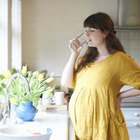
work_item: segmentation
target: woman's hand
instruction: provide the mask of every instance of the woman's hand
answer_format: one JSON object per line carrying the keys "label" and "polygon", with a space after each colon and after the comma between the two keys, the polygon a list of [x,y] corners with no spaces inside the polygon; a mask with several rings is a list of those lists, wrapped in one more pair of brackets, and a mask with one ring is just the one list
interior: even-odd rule
{"label": "woman's hand", "polygon": [[133,87],[125,91],[119,93],[116,100],[116,109],[120,108],[122,100],[129,97],[140,96],[140,90],[138,89],[136,89]]}
{"label": "woman's hand", "polygon": [[83,47],[80,42],[78,38],[79,37],[77,37],[73,38],[73,39],[69,41],[69,47],[71,52],[77,55],[79,54]]}
{"label": "woman's hand", "polygon": [[118,110],[120,108],[122,101],[121,93],[119,94],[118,95],[116,101],[116,110]]}

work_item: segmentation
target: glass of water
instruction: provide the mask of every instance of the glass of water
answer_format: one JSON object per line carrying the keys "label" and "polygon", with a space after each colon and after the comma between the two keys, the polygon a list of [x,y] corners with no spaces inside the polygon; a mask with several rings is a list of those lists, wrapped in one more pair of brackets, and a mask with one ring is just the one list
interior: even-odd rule
{"label": "glass of water", "polygon": [[88,43],[88,41],[86,37],[85,32],[83,32],[78,36],[77,37],[79,40],[82,46],[85,45],[89,44]]}

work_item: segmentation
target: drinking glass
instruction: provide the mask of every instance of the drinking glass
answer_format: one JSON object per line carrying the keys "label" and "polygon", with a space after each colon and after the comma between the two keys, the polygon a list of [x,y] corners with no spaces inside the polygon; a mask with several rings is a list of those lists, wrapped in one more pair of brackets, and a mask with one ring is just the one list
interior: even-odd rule
{"label": "drinking glass", "polygon": [[89,44],[88,43],[88,41],[86,37],[85,32],[83,32],[78,36],[77,37],[79,40],[82,46],[85,45]]}

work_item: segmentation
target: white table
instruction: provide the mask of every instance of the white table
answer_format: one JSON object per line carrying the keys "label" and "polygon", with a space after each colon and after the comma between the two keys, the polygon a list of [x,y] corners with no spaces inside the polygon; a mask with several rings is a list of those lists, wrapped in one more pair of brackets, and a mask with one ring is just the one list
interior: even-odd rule
{"label": "white table", "polygon": [[[27,122],[20,122],[20,124],[13,124],[16,125],[21,125],[33,128],[33,129],[42,128],[51,128],[53,131],[53,133],[50,139],[51,140],[69,140],[69,115],[67,110],[50,109],[45,112],[39,111],[36,115],[33,121]],[[0,125],[0,127],[5,127],[1,125]]]}
{"label": "white table", "polygon": [[25,124],[29,125],[33,123],[35,124],[33,125],[37,125],[37,127],[41,126],[42,127],[47,127],[53,129],[53,133],[50,139],[51,140],[68,140],[69,126],[68,121],[69,123],[69,118],[68,111],[64,110],[60,110],[54,109],[56,110],[48,110],[45,112],[39,112],[37,113],[35,118],[34,121],[27,123]]}

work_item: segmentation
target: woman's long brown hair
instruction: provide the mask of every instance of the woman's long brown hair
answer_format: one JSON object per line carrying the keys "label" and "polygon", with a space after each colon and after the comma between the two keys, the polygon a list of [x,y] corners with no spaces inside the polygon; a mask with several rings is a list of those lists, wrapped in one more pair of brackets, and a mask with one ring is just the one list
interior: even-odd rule
{"label": "woman's long brown hair", "polygon": [[[105,13],[100,12],[98,13],[93,14],[86,18],[83,24],[84,28],[86,27],[99,29],[103,32],[106,32],[107,34],[107,36],[105,38],[105,42],[108,52],[111,54],[115,53],[116,51],[120,51],[125,53],[125,51],[122,45],[119,40],[116,36],[116,31],[114,29],[114,24],[110,16]],[[99,53],[96,47],[88,47],[88,48],[85,54],[81,57],[79,62],[78,63],[77,68],[75,68],[74,72],[74,76],[75,75],[83,68],[88,64],[92,62],[96,59],[99,54]]]}

